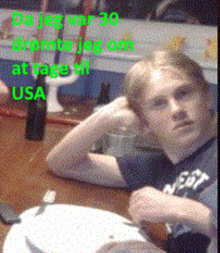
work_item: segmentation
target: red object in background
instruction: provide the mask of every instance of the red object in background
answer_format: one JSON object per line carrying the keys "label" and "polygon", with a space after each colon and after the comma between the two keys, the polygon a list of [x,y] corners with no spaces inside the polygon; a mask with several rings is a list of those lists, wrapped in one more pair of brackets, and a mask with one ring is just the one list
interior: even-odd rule
{"label": "red object in background", "polygon": [[10,31],[12,27],[12,17],[7,17],[9,18],[4,19],[2,23],[2,26],[4,30],[6,30]]}
{"label": "red object in background", "polygon": [[[83,7],[84,13],[83,13],[86,18],[87,21],[90,12],[92,8],[92,4],[93,0],[84,0]],[[88,24],[84,25],[86,26],[81,26],[78,38],[77,48],[76,52],[78,52],[79,48],[79,37],[83,38],[81,39],[82,43],[84,43],[86,36],[87,28]],[[43,13],[43,17],[45,16],[49,0],[42,0],[41,5],[41,10]],[[34,52],[33,61],[39,63],[40,57],[40,48],[39,50]],[[74,63],[76,62],[79,64],[81,62],[83,55],[83,49],[81,54],[76,54],[74,59]],[[41,40],[42,41],[44,33],[43,28],[38,30],[37,38],[40,44]]]}
{"label": "red object in background", "polygon": [[[83,13],[86,18],[87,22],[88,21],[88,17],[92,7],[92,1],[94,0],[84,0],[83,5],[83,12],[85,13]],[[88,23],[86,23],[86,25],[81,26],[78,38],[77,47],[76,52],[78,52],[79,48],[79,40],[80,36],[82,39],[81,41],[83,46],[84,41],[85,41],[87,29]],[[83,47],[82,49],[82,53],[80,54],[76,54],[75,56],[74,63],[76,63],[76,61],[79,65],[81,61],[83,56]]]}
{"label": "red object in background", "polygon": [[[41,4],[41,8],[40,11],[43,12],[43,17],[45,17],[48,5],[49,0],[42,0]],[[39,63],[40,57],[40,48],[39,50],[34,52],[33,58],[33,62],[35,62]],[[38,38],[39,43],[42,41],[44,33],[44,28],[40,29],[38,29],[37,40]]]}

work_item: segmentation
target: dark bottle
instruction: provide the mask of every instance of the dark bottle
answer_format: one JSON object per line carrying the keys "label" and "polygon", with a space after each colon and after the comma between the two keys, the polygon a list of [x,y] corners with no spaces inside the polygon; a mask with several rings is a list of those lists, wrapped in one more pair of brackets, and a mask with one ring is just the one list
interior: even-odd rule
{"label": "dark bottle", "polygon": [[43,139],[44,135],[45,127],[46,116],[47,110],[47,106],[46,99],[45,99],[41,96],[37,96],[39,89],[45,93],[45,79],[46,75],[40,74],[40,72],[36,80],[34,89],[33,90],[33,95],[34,95],[33,99],[29,101],[28,107],[28,111],[26,127],[26,132],[25,136],[27,139],[39,141]]}
{"label": "dark bottle", "polygon": [[106,82],[104,82],[103,84],[102,82],[101,90],[99,96],[97,100],[98,105],[102,105],[106,104],[110,102],[110,84]]}

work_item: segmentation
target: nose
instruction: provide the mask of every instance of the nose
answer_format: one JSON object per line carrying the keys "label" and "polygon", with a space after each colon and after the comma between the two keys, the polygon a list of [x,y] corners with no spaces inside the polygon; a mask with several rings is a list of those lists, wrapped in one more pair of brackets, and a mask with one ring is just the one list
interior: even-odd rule
{"label": "nose", "polygon": [[170,101],[170,109],[172,117],[175,121],[182,120],[186,117],[186,113],[184,109],[180,103],[181,102],[176,101],[178,100],[172,99]]}

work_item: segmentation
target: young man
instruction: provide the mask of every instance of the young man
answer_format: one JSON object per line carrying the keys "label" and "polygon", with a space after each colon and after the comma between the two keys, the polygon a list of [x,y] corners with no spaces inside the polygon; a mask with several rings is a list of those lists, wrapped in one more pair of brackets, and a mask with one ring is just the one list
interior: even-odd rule
{"label": "young man", "polygon": [[[47,160],[50,170],[59,175],[101,185],[121,187],[127,187],[136,191],[132,194],[129,211],[134,221],[142,226],[147,222],[166,222],[170,236],[167,252],[195,252],[200,253],[205,252],[210,242],[208,238],[212,236],[211,211],[207,206],[198,202],[200,194],[217,179],[217,159],[216,130],[214,126],[214,113],[212,107],[212,100],[209,90],[209,85],[203,77],[202,71],[199,65],[183,54],[175,52],[158,51],[139,62],[129,71],[125,83],[125,96],[117,99],[89,117],[67,134],[61,142],[49,153]],[[88,153],[89,149],[93,142],[107,132],[124,125],[139,128],[155,136],[160,144],[163,153],[145,155],[136,157],[128,156],[117,158],[111,156]]]}
{"label": "young man", "polygon": [[8,97],[9,91],[6,85],[0,80],[0,104],[5,102],[6,101]]}

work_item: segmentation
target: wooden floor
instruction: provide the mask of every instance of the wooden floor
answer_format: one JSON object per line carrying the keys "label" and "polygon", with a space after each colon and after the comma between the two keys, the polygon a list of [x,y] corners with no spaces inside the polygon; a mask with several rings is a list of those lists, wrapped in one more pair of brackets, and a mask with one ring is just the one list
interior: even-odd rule
{"label": "wooden floor", "polygon": [[[25,128],[25,120],[21,117],[14,117],[3,115],[0,120],[0,202],[5,202],[15,207],[19,213],[20,213],[32,207],[39,205],[43,196],[48,189],[57,191],[57,195],[55,203],[71,204],[94,207],[111,211],[129,218],[127,211],[129,200],[130,192],[124,189],[111,188],[98,186],[73,180],[59,178],[48,171],[45,161],[46,157],[51,148],[74,126],[47,122],[46,127],[45,137],[43,141],[38,142],[28,140],[24,138]],[[149,230],[156,239],[158,245],[163,245],[166,235],[163,229],[163,225],[150,225]],[[4,225],[0,220],[0,252],[2,252],[2,247],[6,236],[11,226]]]}

